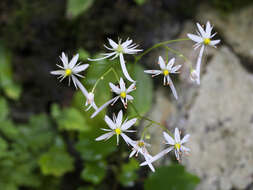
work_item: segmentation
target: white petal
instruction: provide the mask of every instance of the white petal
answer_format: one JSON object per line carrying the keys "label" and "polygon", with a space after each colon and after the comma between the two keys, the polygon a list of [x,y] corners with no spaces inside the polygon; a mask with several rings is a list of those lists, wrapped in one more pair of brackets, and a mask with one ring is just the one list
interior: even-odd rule
{"label": "white petal", "polygon": [[132,42],[132,40],[126,40],[123,44],[122,42],[122,47],[127,48]]}
{"label": "white petal", "polygon": [[126,91],[126,93],[129,93],[136,89],[136,87],[135,89],[136,83],[132,83],[128,88]]}
{"label": "white petal", "polygon": [[129,100],[133,100],[134,99],[133,96],[129,95],[126,95],[126,99]]}
{"label": "white petal", "polygon": [[190,149],[186,147],[181,145],[181,147],[180,148],[182,152],[190,152]]}
{"label": "white petal", "polygon": [[110,88],[111,86],[112,91],[118,94],[120,94],[121,90],[115,85],[111,83],[109,83]]}
{"label": "white petal", "polygon": [[186,143],[189,139],[190,135],[188,134],[186,135],[185,135],[181,141],[181,145],[182,144]]}
{"label": "white petal", "polygon": [[65,75],[65,71],[63,70],[57,70],[49,72],[53,75]]}
{"label": "white petal", "polygon": [[77,66],[72,69],[74,73],[78,73],[83,71],[89,67],[89,64],[84,64],[80,66]]}
{"label": "white petal", "polygon": [[105,59],[114,55],[118,53],[115,52],[113,52],[108,54],[104,57],[103,57],[95,59],[88,58],[89,61],[99,61]]}
{"label": "white petal", "polygon": [[167,144],[174,145],[175,145],[175,142],[173,138],[165,132],[163,132],[163,133],[165,140],[169,143]]}
{"label": "white petal", "polygon": [[124,75],[127,79],[128,80],[131,82],[135,82],[134,81],[130,76],[128,73],[125,63],[125,61],[122,53],[120,53],[119,57],[120,55],[120,62],[122,71]]}
{"label": "white petal", "polygon": [[[76,89],[77,89],[77,84],[76,83],[80,81],[73,75],[71,75],[72,80]],[[69,86],[70,84],[70,76],[69,78]],[[88,92],[87,91],[87,93],[88,93]]]}
{"label": "white petal", "polygon": [[203,38],[193,34],[187,34],[188,37],[193,41],[199,43],[203,42]]}
{"label": "white petal", "polygon": [[174,58],[170,59],[170,60],[167,65],[166,68],[167,69],[170,71],[175,62],[175,58]]}
{"label": "white petal", "polygon": [[136,123],[137,119],[138,118],[135,118],[130,120],[126,122],[125,121],[121,128],[122,130],[126,130],[130,128],[130,127]]}
{"label": "white petal", "polygon": [[101,111],[110,104],[117,98],[119,97],[116,97],[112,99],[107,102],[97,109],[91,116],[91,118],[93,118]]}
{"label": "white petal", "polygon": [[100,136],[95,139],[97,141],[106,140],[113,136],[114,134],[114,132],[108,132],[110,133],[106,133]]}
{"label": "white petal", "polygon": [[129,146],[130,143],[131,145],[133,140],[128,137],[128,136],[123,133],[120,134],[124,140]]}
{"label": "white petal", "polygon": [[178,128],[175,128],[174,136],[176,143],[179,143],[180,141],[180,134]]}
{"label": "white petal", "polygon": [[163,72],[160,70],[144,70],[145,73],[150,74],[161,74]]}
{"label": "white petal", "polygon": [[119,48],[118,47],[118,44],[111,39],[108,38],[109,44],[115,49]]}
{"label": "white petal", "polygon": [[106,115],[104,119],[107,124],[112,130],[116,129],[115,123]]}
{"label": "white petal", "polygon": [[120,110],[117,116],[116,121],[116,125],[117,127],[121,126],[122,122],[123,115],[123,111],[121,110]]}
{"label": "white petal", "polygon": [[134,153],[138,152],[134,149],[133,150],[130,154],[129,157],[130,158],[136,154]]}
{"label": "white petal", "polygon": [[86,98],[87,99],[89,99],[89,93],[88,92],[82,84],[78,79],[74,79],[76,84]]}
{"label": "white petal", "polygon": [[220,40],[212,40],[210,43],[211,46],[214,46],[218,44],[219,42],[220,44]]}
{"label": "white petal", "polygon": [[125,92],[126,90],[125,83],[123,79],[124,78],[120,78],[120,91],[121,91]]}
{"label": "white petal", "polygon": [[72,59],[69,64],[69,68],[72,69],[76,64],[78,60],[79,56],[79,54],[76,54]]}
{"label": "white petal", "polygon": [[182,65],[176,65],[178,66],[173,67],[171,71],[171,73],[175,73],[180,69]]}
{"label": "white petal", "polygon": [[197,25],[199,31],[201,35],[201,36],[205,38],[206,36],[206,34],[204,30],[198,22]]}
{"label": "white petal", "polygon": [[205,30],[208,37],[210,38],[211,36],[212,27],[209,21],[207,21],[206,26],[206,30]]}
{"label": "white petal", "polygon": [[66,53],[62,52],[62,57],[60,57],[60,58],[63,63],[64,68],[66,69],[68,66],[68,57],[64,54]]}
{"label": "white petal", "polygon": [[166,68],[165,63],[162,57],[160,55],[159,58],[158,62],[160,66],[161,70],[167,69]]}
{"label": "white petal", "polygon": [[177,98],[178,100],[178,97],[177,92],[173,83],[170,77],[169,76],[168,74],[167,78],[169,85],[176,100]]}

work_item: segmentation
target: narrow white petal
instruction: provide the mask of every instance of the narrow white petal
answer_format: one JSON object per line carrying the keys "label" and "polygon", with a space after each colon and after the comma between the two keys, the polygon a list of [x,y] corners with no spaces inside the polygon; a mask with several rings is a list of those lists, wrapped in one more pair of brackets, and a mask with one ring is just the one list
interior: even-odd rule
{"label": "narrow white petal", "polygon": [[118,44],[111,39],[108,38],[109,43],[111,46],[112,47],[114,48],[112,49],[117,49],[118,45]]}
{"label": "narrow white petal", "polygon": [[89,61],[99,61],[107,58],[112,56],[116,54],[116,52],[111,52],[113,53],[110,53],[103,57],[94,59],[88,58]]}
{"label": "narrow white petal", "polygon": [[86,98],[87,99],[89,99],[89,94],[87,90],[86,89],[78,79],[75,79],[75,82],[78,87]]}
{"label": "narrow white petal", "polygon": [[134,81],[130,76],[128,73],[125,63],[125,61],[122,53],[120,53],[119,57],[120,55],[120,62],[122,70],[122,71],[124,75],[127,79],[128,80],[131,82],[135,82]]}
{"label": "narrow white petal", "polygon": [[122,130],[126,130],[136,123],[137,119],[138,118],[133,118],[135,119],[132,119],[124,123],[121,128]]}
{"label": "narrow white petal", "polygon": [[64,54],[66,53],[62,52],[62,57],[60,57],[60,58],[63,63],[64,68],[66,69],[68,66],[68,57]]}
{"label": "narrow white petal", "polygon": [[181,148],[180,146],[182,152],[190,152],[190,149],[182,145],[181,144]]}
{"label": "narrow white petal", "polygon": [[126,40],[123,44],[122,42],[122,47],[126,48],[134,41],[130,40]]}
{"label": "narrow white petal", "polygon": [[178,65],[176,66],[171,69],[171,73],[176,73],[182,66],[183,65]]}
{"label": "narrow white petal", "polygon": [[177,92],[173,83],[170,77],[169,76],[168,74],[167,78],[169,85],[176,100],[177,98],[178,100],[178,97]]}
{"label": "narrow white petal", "polygon": [[117,98],[119,97],[116,97],[112,99],[107,102],[97,109],[91,116],[91,118],[93,118],[101,111],[110,104]]}
{"label": "narrow white petal", "polygon": [[158,61],[158,62],[160,66],[161,70],[167,69],[166,68],[165,63],[162,57],[160,55]]}
{"label": "narrow white petal", "polygon": [[134,99],[133,96],[129,95],[126,95],[126,99],[129,100],[133,100]]}
{"label": "narrow white petal", "polygon": [[110,133],[106,133],[100,136],[95,139],[97,141],[106,140],[113,136],[114,132],[108,132]]}
{"label": "narrow white petal", "polygon": [[202,37],[206,37],[206,34],[204,30],[200,24],[198,23],[197,22],[197,26],[200,33]]}
{"label": "narrow white petal", "polygon": [[78,60],[79,56],[79,54],[76,54],[71,60],[69,64],[69,68],[72,69],[76,64]]}
{"label": "narrow white petal", "polygon": [[116,129],[115,123],[106,115],[104,119],[107,124],[112,130]]}
{"label": "narrow white petal", "polygon": [[134,153],[138,152],[134,149],[133,150],[130,154],[129,157],[130,158],[136,154]]}
{"label": "narrow white petal", "polygon": [[49,72],[53,75],[65,75],[65,71],[63,70],[57,70]]}
{"label": "narrow white petal", "polygon": [[178,128],[175,128],[174,136],[176,143],[179,143],[180,141],[180,134]]}
{"label": "narrow white petal", "polygon": [[120,78],[120,84],[119,82],[120,86],[120,91],[121,91],[125,92],[126,90],[125,83],[123,79],[124,78]]}
{"label": "narrow white petal", "polygon": [[118,94],[120,94],[121,90],[115,85],[113,83],[109,83],[110,88],[111,86],[112,91]]}
{"label": "narrow white petal", "polygon": [[133,140],[128,137],[128,136],[123,133],[120,134],[124,140],[128,145],[131,144],[132,144]]}
{"label": "narrow white petal", "polygon": [[190,135],[188,134],[186,135],[185,135],[181,141],[181,145],[182,144],[186,143],[189,139]]}
{"label": "narrow white petal", "polygon": [[219,42],[220,44],[220,40],[212,40],[210,43],[211,46],[214,46],[218,44]]}
{"label": "narrow white petal", "polygon": [[167,69],[170,71],[173,66],[175,62],[175,58],[174,58],[170,59],[170,60],[167,65],[166,68]]}
{"label": "narrow white petal", "polygon": [[136,83],[132,83],[128,88],[126,91],[126,93],[129,93],[136,89],[136,87],[135,89]]}
{"label": "narrow white petal", "polygon": [[199,36],[192,34],[187,34],[188,37],[193,41],[198,43],[202,43],[203,42],[203,38]]}
{"label": "narrow white petal", "polygon": [[206,26],[206,30],[205,31],[208,37],[210,38],[211,36],[212,27],[209,21],[207,21]]}
{"label": "narrow white petal", "polygon": [[117,127],[121,126],[122,122],[123,115],[123,111],[121,110],[120,110],[117,116],[116,121],[116,126],[119,126]]}
{"label": "narrow white petal", "polygon": [[[70,84],[70,77],[71,77],[72,80],[76,89],[77,89],[77,84],[76,83],[80,81],[73,75],[70,76],[69,79],[69,86]],[[88,93],[88,92],[87,91],[87,93]]]}
{"label": "narrow white petal", "polygon": [[89,66],[89,64],[82,64],[84,65],[74,67],[72,70],[74,73],[78,73],[83,71],[87,69]]}
{"label": "narrow white petal", "polygon": [[144,70],[145,73],[150,74],[161,74],[163,72],[160,70]]}
{"label": "narrow white petal", "polygon": [[163,135],[165,139],[168,143],[168,144],[173,145],[175,145],[175,141],[174,140],[170,135],[165,132],[163,132]]}

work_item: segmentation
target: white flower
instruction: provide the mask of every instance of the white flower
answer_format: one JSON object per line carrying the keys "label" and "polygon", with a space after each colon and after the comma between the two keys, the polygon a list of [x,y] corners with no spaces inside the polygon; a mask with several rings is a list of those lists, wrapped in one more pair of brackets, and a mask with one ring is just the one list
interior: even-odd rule
{"label": "white flower", "polygon": [[94,93],[90,92],[89,94],[88,92],[88,96],[86,101],[85,106],[87,106],[89,107],[85,110],[88,111],[92,106],[96,111],[98,109],[94,101]]}
{"label": "white flower", "polygon": [[196,49],[202,45],[207,45],[211,46],[216,47],[216,45],[221,41],[219,40],[211,40],[216,34],[217,33],[212,34],[211,35],[213,26],[212,28],[209,21],[208,20],[206,24],[205,31],[198,22],[197,25],[198,29],[197,34],[199,35],[191,34],[187,34],[188,37],[195,42],[197,43],[193,46],[195,46],[195,50]]}
{"label": "white flower", "polygon": [[154,172],[155,170],[153,166],[150,161],[152,158],[152,157],[147,150],[146,147],[150,147],[151,145],[147,143],[142,140],[138,140],[140,141],[130,141],[130,143],[129,143],[133,148],[133,149],[129,156],[130,158],[135,155],[138,156],[139,153],[141,153],[152,171]]}
{"label": "white flower", "polygon": [[[150,161],[151,163],[159,159],[163,156],[168,153],[172,150],[174,149],[175,154],[178,161],[180,161],[180,157],[183,153],[187,153],[191,150],[183,145],[183,144],[187,142],[188,142],[190,136],[189,134],[185,135],[183,139],[181,141],[180,136],[180,134],[178,128],[176,128],[174,133],[174,137],[173,139],[170,135],[165,132],[163,132],[164,137],[167,142],[166,144],[167,144],[170,146],[153,157]],[[148,164],[148,162],[144,162],[139,165],[143,166]]]}
{"label": "white flower", "polygon": [[126,89],[124,80],[121,78],[120,77],[120,82],[119,87],[114,85],[115,84],[109,83],[112,91],[118,95],[104,104],[99,108],[92,114],[91,118],[95,117],[97,114],[107,106],[110,104],[112,105],[120,98],[125,108],[127,108],[127,102],[128,100],[131,101],[133,100],[133,98],[129,93],[136,89],[135,87],[135,83],[133,83]]}
{"label": "white flower", "polygon": [[123,133],[128,132],[136,132],[133,130],[127,130],[136,123],[137,119],[137,118],[132,119],[128,121],[127,122],[127,118],[122,124],[123,113],[121,109],[117,117],[114,114],[113,117],[113,122],[106,114],[105,119],[105,121],[109,127],[111,129],[101,129],[105,131],[109,131],[109,132],[102,135],[95,139],[97,141],[106,140],[110,138],[114,135],[118,136],[117,137],[117,146],[119,142],[119,136],[121,136],[125,141],[128,145],[130,142],[129,137],[126,137],[128,136]]}
{"label": "white flower", "polygon": [[[172,74],[176,74],[180,72],[178,71],[181,67],[181,65],[173,66],[175,62],[175,58],[173,58],[169,61],[167,65],[165,63],[162,57],[160,55],[159,57],[158,64],[160,65],[160,69],[162,70],[146,70],[143,72],[150,74],[152,74],[152,77],[162,74],[164,75],[164,85],[168,84],[170,87],[175,98],[178,99],[178,96],[176,90],[172,81],[169,75]],[[166,82],[167,80],[167,84]]]}
{"label": "white flower", "polygon": [[68,58],[62,51],[62,57],[60,57],[61,60],[63,64],[63,66],[57,65],[60,69],[60,70],[53,71],[49,72],[54,75],[59,75],[60,80],[61,82],[64,78],[69,77],[69,86],[71,78],[73,82],[75,86],[76,87],[77,87],[76,84],[77,80],[76,76],[80,77],[84,77],[83,76],[79,74],[81,72],[88,68],[89,64],[87,64],[79,65],[82,63],[77,63],[79,55],[77,54],[74,56],[73,57],[69,63]]}
{"label": "white flower", "polygon": [[120,62],[122,70],[125,76],[130,82],[134,82],[134,81],[130,76],[128,73],[123,55],[124,54],[135,54],[143,50],[139,49],[135,49],[139,46],[135,44],[134,44],[132,40],[131,39],[127,39],[125,42],[121,43],[121,41],[123,40],[119,39],[118,44],[112,40],[108,38],[109,43],[111,47],[107,47],[105,44],[104,47],[113,52],[107,53],[103,53],[104,57],[96,59],[89,59],[87,60],[93,61],[97,61],[102,60],[107,58],[112,57],[111,60],[112,60],[118,57],[120,58]]}

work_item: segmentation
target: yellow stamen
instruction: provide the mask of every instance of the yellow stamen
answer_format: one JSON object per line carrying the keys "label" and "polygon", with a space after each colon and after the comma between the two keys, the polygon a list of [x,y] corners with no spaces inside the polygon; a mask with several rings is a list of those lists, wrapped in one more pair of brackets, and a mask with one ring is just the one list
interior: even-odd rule
{"label": "yellow stamen", "polygon": [[121,92],[120,95],[123,99],[124,98],[126,97],[126,92]]}
{"label": "yellow stamen", "polygon": [[70,76],[72,74],[72,70],[70,69],[66,69],[65,72],[65,76]]}
{"label": "yellow stamen", "polygon": [[164,70],[163,73],[166,77],[169,73],[169,71],[168,70]]}
{"label": "yellow stamen", "polygon": [[138,146],[140,147],[144,146],[144,142],[140,141],[138,141]]}
{"label": "yellow stamen", "polygon": [[120,128],[116,128],[115,131],[116,134],[119,135],[121,134],[121,129]]}
{"label": "yellow stamen", "polygon": [[209,45],[211,41],[210,38],[205,38],[204,40],[204,44],[207,45]]}
{"label": "yellow stamen", "polygon": [[175,149],[179,150],[181,146],[179,143],[177,143],[173,146],[175,146]]}
{"label": "yellow stamen", "polygon": [[119,44],[116,50],[118,53],[123,53],[123,47],[120,45]]}

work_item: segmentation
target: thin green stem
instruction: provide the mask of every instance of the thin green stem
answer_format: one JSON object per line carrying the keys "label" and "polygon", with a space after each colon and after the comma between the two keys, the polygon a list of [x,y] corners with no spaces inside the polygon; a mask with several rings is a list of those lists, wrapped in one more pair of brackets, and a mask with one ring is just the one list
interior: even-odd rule
{"label": "thin green stem", "polygon": [[186,41],[190,39],[188,38],[183,38],[181,39],[171,40],[158,43],[154,45],[148,49],[138,56],[135,57],[135,62],[133,63],[136,63],[145,55],[154,49],[158,48],[159,47],[164,46],[164,45],[176,42]]}

